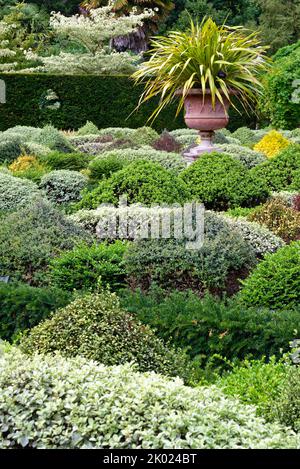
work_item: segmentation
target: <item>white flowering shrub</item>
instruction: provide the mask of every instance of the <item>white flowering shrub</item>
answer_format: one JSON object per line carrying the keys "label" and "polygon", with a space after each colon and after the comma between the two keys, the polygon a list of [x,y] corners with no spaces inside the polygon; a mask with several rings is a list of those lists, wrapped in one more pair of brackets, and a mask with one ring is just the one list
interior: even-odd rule
{"label": "white flowering shrub", "polygon": [[138,373],[128,365],[107,367],[82,358],[64,359],[59,356],[26,356],[15,348],[2,353],[0,360],[0,448],[57,448],[142,449],[189,449],[286,448],[299,448],[299,438],[290,430],[276,423],[270,424],[255,415],[255,408],[243,405],[236,399],[224,396],[218,388],[192,388],[185,386],[180,379],[171,380],[153,372]]}
{"label": "white flowering shrub", "polygon": [[55,170],[43,176],[41,180],[40,187],[47,195],[48,199],[58,204],[79,201],[81,198],[80,194],[81,190],[85,187],[88,181],[88,177],[76,171],[66,170]]}
{"label": "white flowering shrub", "polygon": [[0,211],[11,211],[20,209],[28,206],[32,203],[34,199],[38,198],[40,194],[38,189],[36,185],[32,182],[28,180],[15,177],[7,173],[0,172]]}
{"label": "white flowering shrub", "polygon": [[62,52],[58,55],[43,57],[39,57],[35,54],[31,52],[27,54],[27,60],[39,60],[43,64],[36,67],[22,70],[22,73],[35,73],[42,72],[54,74],[68,74],[113,75],[118,75],[122,74],[129,75],[134,72],[141,58],[140,56],[130,54],[126,52],[120,52],[111,51],[106,49],[95,53],[95,54],[88,53],[82,54],[77,53],[77,54]]}
{"label": "white flowering shrub", "polygon": [[259,152],[253,150],[247,147],[241,145],[229,144],[219,144],[218,146],[223,152],[228,154],[235,159],[239,161],[247,168],[251,168],[257,165],[266,161],[267,160],[266,156]]}
{"label": "white flowering shrub", "polygon": [[255,252],[257,256],[262,256],[268,253],[274,252],[285,245],[285,243],[282,239],[275,235],[263,226],[255,222],[251,222],[242,217],[236,218],[227,217],[222,217],[232,228],[240,234],[247,243],[252,247]]}
{"label": "white flowering shrub", "polygon": [[125,36],[135,31],[143,25],[143,21],[152,17],[155,13],[146,9],[139,14],[134,7],[127,15],[121,16],[117,16],[113,10],[113,2],[100,8],[92,9],[88,15],[75,15],[67,17],[58,12],[53,12],[51,16],[50,24],[52,28],[58,35],[62,35],[75,42],[85,49],[85,53],[78,53],[74,54],[62,52],[58,55],[46,57],[38,56],[31,51],[27,52],[26,57],[29,60],[39,60],[43,65],[25,70],[27,72],[70,73],[74,74],[78,73],[99,74],[109,75],[118,74],[130,74],[136,70],[137,63],[142,57],[124,52],[119,53],[111,49],[110,44],[111,39],[121,36]]}

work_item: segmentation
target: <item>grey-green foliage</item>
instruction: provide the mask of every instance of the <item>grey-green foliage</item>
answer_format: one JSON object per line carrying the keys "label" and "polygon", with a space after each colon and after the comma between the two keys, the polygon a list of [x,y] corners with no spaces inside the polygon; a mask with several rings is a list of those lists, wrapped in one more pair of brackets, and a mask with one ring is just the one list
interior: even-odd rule
{"label": "grey-green foliage", "polygon": [[218,388],[191,388],[183,385],[180,380],[172,380],[154,373],[138,373],[128,365],[108,367],[82,358],[65,359],[59,356],[26,356],[16,349],[11,349],[0,355],[0,448],[39,448],[156,449],[181,449],[292,448],[299,448],[299,438],[289,430],[277,424],[269,424],[255,415],[255,408],[242,405],[237,399],[226,397]]}
{"label": "grey-green foliage", "polygon": [[144,147],[137,149],[131,149],[131,148],[111,150],[98,155],[94,161],[98,159],[112,158],[119,159],[126,164],[128,164],[138,160],[143,160],[158,163],[166,169],[173,170],[177,173],[185,169],[186,165],[182,156],[176,153],[161,151],[156,150],[150,147]]}
{"label": "grey-green foliage", "polygon": [[257,165],[266,161],[267,160],[266,156],[247,147],[241,145],[227,144],[221,144],[217,147],[223,150],[221,151],[228,154],[239,161],[247,168],[251,168]]}
{"label": "grey-green foliage", "polygon": [[68,357],[80,355],[106,365],[117,365],[135,361],[140,371],[147,371],[151,370],[160,373],[173,376],[180,376],[187,380],[191,377],[191,369],[184,354],[168,348],[161,339],[157,338],[148,326],[144,326],[129,313],[121,308],[117,296],[113,293],[104,291],[98,294],[94,293],[78,298],[64,308],[54,313],[51,318],[44,321],[31,330],[28,337],[24,338],[21,343],[21,349],[27,353],[32,354],[36,352],[49,353],[57,351]]}
{"label": "grey-green foliage", "polygon": [[186,240],[168,239],[154,239],[137,241],[130,246],[125,257],[128,274],[135,284],[147,289],[153,281],[164,288],[173,288],[179,286],[183,288],[196,287],[199,291],[214,290],[222,291],[226,290],[226,281],[231,274],[236,273],[242,270],[251,268],[256,262],[254,249],[238,232],[228,225],[226,221],[212,212],[206,212],[204,222],[204,241],[200,248],[186,249]]}
{"label": "grey-green foliage", "polygon": [[150,127],[145,126],[136,129],[128,128],[107,128],[99,130],[99,135],[103,136],[104,135],[109,135],[117,139],[127,139],[131,140],[133,144],[138,145],[150,145],[159,138],[159,134],[155,130]]}
{"label": "grey-green foliage", "polygon": [[50,203],[42,200],[39,200],[30,206],[1,218],[0,229],[0,276],[10,275],[11,280],[21,280],[29,283],[33,285],[42,285],[45,280],[45,276],[50,260],[64,250],[72,249],[75,244],[85,240],[87,241],[91,239],[87,232],[66,218],[61,211],[56,210]]}
{"label": "grey-green foliage", "polygon": [[8,173],[0,172],[0,211],[13,211],[29,206],[33,201],[35,199],[39,197],[40,193],[36,185],[32,182],[28,180],[15,177]]}
{"label": "grey-green foliage", "polygon": [[4,133],[0,134],[0,163],[10,163],[19,156],[21,155],[22,151],[22,146],[20,137],[17,135],[8,135]]}
{"label": "grey-green foliage", "polygon": [[82,136],[96,134],[96,135],[99,134],[99,130],[96,125],[89,121],[87,121],[85,125],[78,129],[77,134],[78,136]]}
{"label": "grey-green foliage", "polygon": [[81,190],[87,185],[88,180],[87,176],[84,175],[77,171],[63,170],[55,170],[43,176],[41,180],[40,187],[46,194],[49,199],[58,204],[79,201],[81,197],[80,194]]}
{"label": "grey-green foliage", "polygon": [[52,150],[58,150],[64,152],[70,152],[74,149],[68,139],[64,136],[62,132],[61,132],[51,125],[46,125],[37,135],[33,135],[30,141],[49,147]]}
{"label": "grey-green foliage", "polygon": [[244,240],[248,243],[255,252],[257,256],[262,256],[267,253],[271,253],[284,246],[285,242],[280,238],[263,226],[255,222],[251,222],[242,217],[234,218],[227,216],[223,218],[229,225],[231,227],[242,236]]}

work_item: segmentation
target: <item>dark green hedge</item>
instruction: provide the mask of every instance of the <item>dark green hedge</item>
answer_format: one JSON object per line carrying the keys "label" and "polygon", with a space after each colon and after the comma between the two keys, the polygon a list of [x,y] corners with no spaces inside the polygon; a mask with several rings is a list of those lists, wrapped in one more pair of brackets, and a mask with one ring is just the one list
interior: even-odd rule
{"label": "dark green hedge", "polygon": [[[7,95],[5,104],[0,105],[0,131],[18,125],[42,126],[47,123],[52,123],[55,127],[65,129],[76,129],[82,126],[88,119],[100,128],[109,127],[140,127],[146,124],[148,118],[155,107],[157,100],[150,101],[139,110],[128,117],[135,108],[142,90],[141,86],[134,86],[133,82],[126,76],[122,76],[62,75],[30,74],[1,74],[0,78],[6,82]],[[176,128],[185,127],[182,114],[175,120],[176,101],[168,109],[164,110],[154,123],[153,127],[160,131],[164,129],[172,130]],[[58,110],[41,107],[42,98],[49,89],[53,90],[59,98],[61,106]],[[234,111],[229,129],[233,130],[244,125],[251,125],[254,120],[246,116],[240,116]]]}

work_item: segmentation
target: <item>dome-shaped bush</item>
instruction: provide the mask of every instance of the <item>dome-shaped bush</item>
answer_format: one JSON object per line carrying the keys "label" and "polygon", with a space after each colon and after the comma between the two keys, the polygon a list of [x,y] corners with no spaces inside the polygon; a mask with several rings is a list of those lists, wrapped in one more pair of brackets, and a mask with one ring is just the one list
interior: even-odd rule
{"label": "dome-shaped bush", "polygon": [[240,294],[241,300],[248,305],[252,305],[265,306],[276,309],[287,309],[298,305],[300,300],[300,242],[295,242],[280,249],[274,254],[268,254],[263,261],[261,261],[252,273],[243,283],[243,287]]}
{"label": "dome-shaped bush", "polygon": [[135,361],[140,371],[154,370],[159,373],[188,378],[190,369],[183,354],[167,348],[163,342],[153,334],[150,328],[141,324],[129,313],[121,309],[118,298],[114,294],[107,292],[97,293],[78,298],[64,308],[57,311],[50,317],[31,330],[28,336],[21,341],[21,347],[24,352],[32,354],[36,352],[47,353],[58,351],[68,358],[80,355],[106,365],[117,365]]}
{"label": "dome-shaped bush", "polygon": [[40,188],[45,191],[48,198],[54,202],[59,204],[63,203],[74,202],[80,200],[81,196],[80,194],[82,189],[87,185],[88,179],[86,176],[76,171],[62,170],[56,170],[47,174],[41,179]]}
{"label": "dome-shaped bush", "polygon": [[22,179],[15,177],[8,173],[0,172],[0,211],[12,211],[29,206],[36,198],[41,197],[37,187],[33,182]]}
{"label": "dome-shaped bush", "polygon": [[264,179],[269,187],[273,191],[281,191],[290,188],[293,182],[294,175],[295,171],[300,169],[300,145],[294,144],[290,145],[273,158],[266,162],[251,169],[250,172],[254,179]]}
{"label": "dome-shaped bush", "polygon": [[128,203],[141,203],[146,205],[166,203],[166,204],[179,203],[183,203],[191,198],[187,185],[181,179],[165,169],[160,164],[143,161],[137,161],[112,175],[112,177],[100,183],[97,188],[91,192],[87,192],[83,197],[82,201],[78,205],[79,208],[97,208],[100,204],[109,202],[116,204],[119,202],[119,198],[123,195],[127,196]]}
{"label": "dome-shaped bush", "polygon": [[261,141],[260,141],[254,146],[254,150],[260,152],[264,153],[268,158],[272,158],[279,153],[290,144],[289,140],[286,138],[279,132],[275,130],[271,130],[270,132],[263,137]]}
{"label": "dome-shaped bush", "polygon": [[216,387],[206,388],[201,387],[191,388],[183,385],[180,380],[171,380],[154,373],[138,373],[128,366],[109,367],[90,362],[82,358],[64,359],[59,356],[38,356],[28,357],[13,349],[0,357],[0,448],[66,448],[125,449],[178,449],[295,448],[299,446],[299,438],[289,430],[277,424],[268,424],[261,418],[256,417],[254,408],[242,405],[237,399],[226,397]]}
{"label": "dome-shaped bush", "polygon": [[239,286],[238,277],[244,275],[255,263],[255,255],[251,245],[244,240],[241,235],[229,226],[225,220],[213,213],[206,213],[204,221],[204,241],[202,246],[196,249],[187,249],[185,240],[167,239],[155,239],[138,241],[131,244],[125,256],[126,267],[130,280],[134,286],[139,286],[143,289],[148,289],[153,282],[167,289],[179,287],[183,289],[194,288],[202,293],[207,290],[218,293],[224,292],[235,293]]}
{"label": "dome-shaped bush", "polygon": [[225,210],[230,207],[241,206],[249,206],[256,205],[261,201],[265,200],[268,194],[268,190],[263,180],[258,178],[254,179],[242,164],[227,154],[215,153],[203,154],[198,160],[181,173],[180,177],[187,183],[192,193],[192,195],[202,201],[207,209],[220,210]]}
{"label": "dome-shaped bush", "polygon": [[256,166],[261,163],[266,162],[266,157],[262,153],[252,150],[249,148],[241,145],[227,144],[217,145],[222,151],[243,164],[247,168],[249,169]]}

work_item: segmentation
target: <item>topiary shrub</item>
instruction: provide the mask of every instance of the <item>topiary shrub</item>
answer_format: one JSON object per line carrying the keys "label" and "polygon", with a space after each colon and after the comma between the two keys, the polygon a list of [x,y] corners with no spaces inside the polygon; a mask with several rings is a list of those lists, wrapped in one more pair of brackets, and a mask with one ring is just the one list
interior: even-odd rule
{"label": "topiary shrub", "polygon": [[292,184],[295,171],[300,169],[300,145],[290,145],[269,161],[251,169],[250,173],[254,179],[264,179],[272,191],[280,191],[289,189]]}
{"label": "topiary shrub", "polygon": [[62,132],[60,132],[51,125],[46,125],[39,133],[38,135],[33,135],[31,141],[47,147],[52,150],[56,150],[67,153],[72,152],[73,148],[68,139],[64,136]]}
{"label": "topiary shrub", "polygon": [[86,168],[90,162],[90,158],[86,154],[82,153],[63,153],[56,151],[48,154],[44,157],[40,159],[53,170],[64,170],[79,171]]}
{"label": "topiary shrub", "polygon": [[51,152],[50,148],[46,147],[47,146],[42,145],[32,142],[27,142],[26,144],[26,148],[29,155],[31,155],[35,156],[39,158],[42,158],[46,156]]}
{"label": "topiary shrub", "polygon": [[93,180],[98,181],[105,178],[109,178],[114,173],[122,169],[126,165],[126,161],[113,155],[109,156],[104,156],[100,158],[99,157],[90,162],[89,166],[90,178]]}
{"label": "topiary shrub", "polygon": [[255,263],[255,255],[250,245],[223,220],[211,213],[206,213],[204,221],[204,241],[201,248],[193,249],[187,249],[184,240],[168,239],[159,239],[143,240],[132,243],[129,247],[125,257],[127,271],[132,285],[139,286],[144,289],[148,289],[153,282],[164,288],[170,289],[178,287],[182,289],[195,288],[201,293],[208,290],[218,293],[224,292],[235,293],[238,288],[237,278],[247,272]]}
{"label": "topiary shrub", "polygon": [[192,195],[202,201],[207,209],[220,210],[225,210],[230,207],[241,206],[249,206],[256,205],[267,198],[269,192],[263,179],[254,178],[249,174],[242,164],[227,154],[214,153],[205,154],[181,173],[180,177],[187,183],[192,193]]}
{"label": "topiary shrub", "polygon": [[153,129],[151,127],[143,126],[145,127],[138,128],[133,130],[130,134],[130,140],[136,145],[150,145],[159,138],[159,134]]}
{"label": "topiary shrub", "polygon": [[247,168],[249,169],[256,166],[261,163],[265,162],[266,158],[263,154],[246,147],[240,145],[228,144],[222,144],[218,146],[222,151],[243,164]]}
{"label": "topiary shrub", "polygon": [[48,202],[39,201],[28,207],[15,213],[10,214],[1,220],[0,229],[0,276],[4,276],[9,275],[12,280],[21,280],[30,284],[37,285],[43,284],[50,259],[56,256],[63,250],[72,249],[75,244],[84,240],[89,240],[90,236],[83,229],[66,218],[61,212],[54,209]]}
{"label": "topiary shrub", "polygon": [[127,166],[114,174],[108,179],[100,183],[93,191],[85,193],[82,199],[77,206],[79,208],[96,208],[102,203],[109,203],[117,204],[121,196],[126,195],[129,203],[141,203],[147,205],[165,203],[170,204],[175,203],[183,203],[191,197],[187,185],[181,179],[165,169],[160,164],[143,161],[137,161]]}
{"label": "topiary shrub", "polygon": [[258,264],[256,268],[248,278],[242,282],[243,287],[240,293],[240,297],[242,302],[247,305],[252,305],[265,306],[276,309],[287,309],[296,306],[300,300],[300,242],[294,242],[280,249],[274,254],[267,254],[264,260]]}
{"label": "topiary shrub", "polygon": [[231,227],[242,236],[245,241],[251,246],[257,256],[260,257],[264,256],[266,253],[270,253],[274,252],[279,248],[285,245],[284,241],[279,237],[275,235],[270,231],[258,223],[245,220],[244,218],[233,218],[226,216],[224,218],[229,225]]}
{"label": "topiary shrub", "polygon": [[281,152],[285,148],[291,144],[288,139],[284,137],[281,133],[275,130],[271,130],[270,132],[263,137],[261,141],[254,146],[254,150],[265,154],[268,158],[272,158]]}
{"label": "topiary shrub", "polygon": [[36,183],[39,183],[43,175],[44,175],[51,170],[46,165],[39,162],[35,156],[27,155],[23,155],[16,159],[9,167],[10,172],[15,176],[22,178],[29,179]]}
{"label": "topiary shrub", "polygon": [[237,399],[227,397],[215,387],[206,388],[202,387],[194,388],[186,386],[179,380],[172,380],[154,373],[138,373],[128,365],[109,367],[91,362],[81,358],[65,359],[59,356],[38,356],[28,357],[13,348],[0,357],[0,447],[5,448],[39,448],[156,449],[175,449],[285,448],[295,448],[299,446],[299,438],[289,430],[275,423],[271,424],[256,416],[254,407],[241,405]]}
{"label": "topiary shrub", "polygon": [[160,151],[153,149],[150,147],[144,147],[137,149],[118,149],[104,152],[96,157],[95,161],[99,159],[114,158],[118,160],[124,164],[128,164],[140,160],[144,160],[149,162],[158,163],[166,169],[171,170],[177,173],[185,169],[186,165],[181,155],[179,155],[176,153],[169,153],[164,151]]}
{"label": "topiary shrub", "polygon": [[273,198],[265,204],[257,208],[248,215],[248,219],[256,222],[267,227],[271,231],[278,236],[279,236],[287,242],[292,240],[296,240],[300,238],[300,215],[298,212],[291,208],[279,198]]}
{"label": "topiary shrub", "polygon": [[255,134],[252,129],[251,129],[247,127],[241,127],[235,131],[231,134],[231,137],[236,139],[239,140],[242,145],[246,145],[251,146],[256,143],[259,139]]}
{"label": "topiary shrub", "polygon": [[[200,298],[198,292],[173,290],[168,293],[153,286],[147,293],[137,290],[121,290],[121,302],[122,306],[137,317],[140,321],[156,330],[157,335],[165,340],[169,340],[175,346],[185,350],[192,360],[196,362],[198,370],[210,365],[213,370],[221,365],[221,369],[231,369],[227,362],[238,363],[248,357],[260,359],[264,356],[268,359],[273,355],[280,359],[282,352],[289,352],[289,342],[297,337],[300,329],[300,310],[299,305],[292,310],[276,311],[267,308],[257,307],[247,307],[239,302],[236,297],[220,299],[209,295]],[[221,362],[220,357],[225,357]]]}
{"label": "topiary shrub", "polygon": [[17,136],[0,136],[0,163],[9,163],[20,156],[22,152],[22,148],[20,138]]}
{"label": "topiary shrub", "polygon": [[58,204],[80,201],[81,197],[81,193],[82,189],[86,186],[88,182],[88,177],[76,171],[62,170],[56,170],[47,174],[41,179],[40,188],[45,191],[46,194],[49,199],[50,200]]}
{"label": "topiary shrub", "polygon": [[0,211],[12,211],[27,207],[37,198],[41,197],[40,196],[37,186],[33,182],[18,178],[13,176],[8,173],[0,172]]}
{"label": "topiary shrub", "polygon": [[17,336],[20,332],[33,327],[48,316],[50,312],[67,305],[71,300],[70,294],[58,288],[51,287],[43,288],[37,288],[24,284],[7,283],[0,282],[0,338],[6,340],[10,340]]}
{"label": "topiary shrub", "polygon": [[79,128],[77,132],[77,135],[82,136],[86,135],[99,134],[99,130],[96,125],[89,121],[87,121],[85,125]]}
{"label": "topiary shrub", "polygon": [[115,291],[124,285],[126,272],[125,272],[123,256],[126,251],[126,244],[120,241],[111,244],[103,243],[90,245],[81,245],[75,248],[71,251],[67,251],[51,261],[50,266],[50,272],[51,282],[58,287],[67,290],[96,289],[100,285],[105,287],[109,286],[111,290]]}
{"label": "topiary shrub", "polygon": [[132,315],[121,309],[118,299],[114,294],[107,292],[97,294],[89,295],[75,299],[72,303],[54,313],[51,318],[47,319],[31,330],[28,336],[23,338],[21,342],[21,349],[27,353],[32,354],[37,352],[46,353],[57,351],[61,352],[64,356],[69,357],[80,355],[106,365],[117,365],[135,361],[139,370],[144,371],[154,370],[159,373],[175,376],[189,377],[190,368],[183,354],[167,348],[161,340],[155,336],[151,329],[136,321]]}

